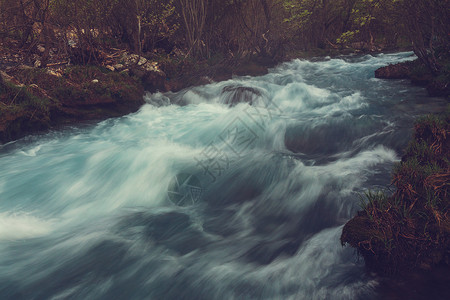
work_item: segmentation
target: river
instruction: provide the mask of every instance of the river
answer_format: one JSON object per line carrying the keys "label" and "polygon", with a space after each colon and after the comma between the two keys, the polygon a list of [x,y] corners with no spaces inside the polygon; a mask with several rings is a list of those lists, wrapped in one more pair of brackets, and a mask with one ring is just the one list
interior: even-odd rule
{"label": "river", "polygon": [[145,95],[147,103],[136,113],[94,124],[87,124],[24,138],[0,147],[0,299],[377,299],[381,297],[379,278],[365,271],[363,262],[351,248],[341,246],[339,239],[343,226],[359,209],[361,193],[368,189],[384,189],[389,186],[392,167],[398,161],[411,136],[414,120],[422,114],[443,110],[445,100],[427,97],[425,89],[413,86],[406,80],[387,81],[373,78],[375,69],[388,64],[415,59],[411,52],[318,59],[313,61],[295,60],[281,64],[261,77],[237,77],[228,81],[192,88],[175,93]]}

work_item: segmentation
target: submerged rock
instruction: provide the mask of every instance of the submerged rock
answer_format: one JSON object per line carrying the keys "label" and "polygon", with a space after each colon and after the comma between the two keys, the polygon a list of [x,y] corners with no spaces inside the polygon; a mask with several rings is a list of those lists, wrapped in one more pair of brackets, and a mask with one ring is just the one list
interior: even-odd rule
{"label": "submerged rock", "polygon": [[231,85],[225,87],[222,89],[223,103],[227,104],[231,107],[236,105],[240,103],[247,103],[251,105],[257,98],[262,96],[261,92],[255,88],[242,86]]}

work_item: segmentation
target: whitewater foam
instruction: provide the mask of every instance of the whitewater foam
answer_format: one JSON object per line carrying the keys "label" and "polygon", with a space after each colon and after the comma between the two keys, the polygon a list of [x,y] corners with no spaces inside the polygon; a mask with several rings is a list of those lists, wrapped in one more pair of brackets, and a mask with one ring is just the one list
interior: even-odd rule
{"label": "whitewater foam", "polygon": [[37,218],[30,213],[18,212],[16,213],[0,213],[0,241],[9,241],[33,238],[47,235],[51,233],[54,225],[52,221]]}

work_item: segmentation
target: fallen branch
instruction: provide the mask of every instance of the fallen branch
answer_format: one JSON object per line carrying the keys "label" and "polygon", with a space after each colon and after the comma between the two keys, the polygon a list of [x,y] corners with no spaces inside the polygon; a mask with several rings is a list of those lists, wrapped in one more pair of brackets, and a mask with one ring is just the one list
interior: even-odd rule
{"label": "fallen branch", "polygon": [[47,67],[51,67],[56,66],[68,64],[70,62],[66,61],[68,62],[61,62],[49,64],[47,64]]}

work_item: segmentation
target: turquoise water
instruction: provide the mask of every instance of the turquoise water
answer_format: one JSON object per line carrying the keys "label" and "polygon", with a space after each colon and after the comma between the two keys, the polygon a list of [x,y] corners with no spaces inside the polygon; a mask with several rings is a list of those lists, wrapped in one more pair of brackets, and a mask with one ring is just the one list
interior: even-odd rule
{"label": "turquoise water", "polygon": [[[368,188],[383,188],[389,185],[392,165],[399,160],[412,132],[413,120],[424,113],[440,111],[445,101],[426,97],[426,91],[403,80],[386,81],[373,78],[375,69],[388,64],[413,59],[412,52],[371,56],[350,56],[313,62],[297,60],[281,64],[262,77],[237,77],[228,81],[192,88],[176,93],[145,95],[147,103],[137,113],[91,125],[86,125],[26,138],[0,147],[0,299],[363,299],[380,297],[379,279],[367,273],[352,249],[341,247],[339,239],[343,225],[359,208],[359,194]],[[253,104],[241,103],[231,107],[227,104],[239,86],[243,92],[241,96]]]}

